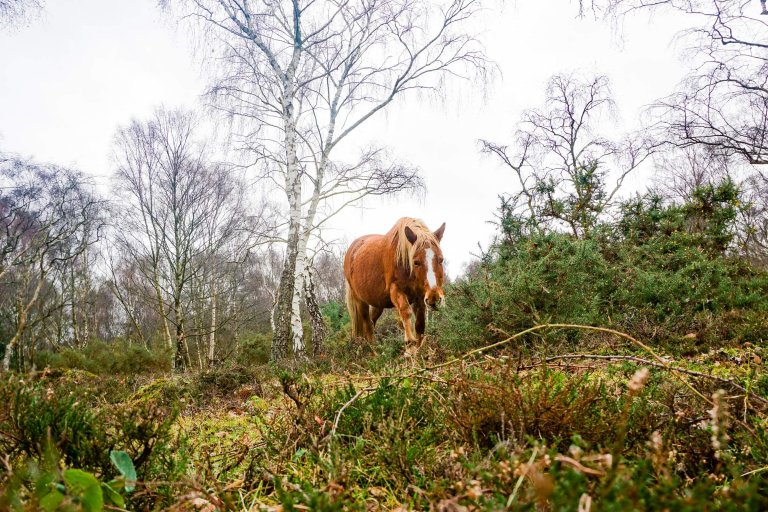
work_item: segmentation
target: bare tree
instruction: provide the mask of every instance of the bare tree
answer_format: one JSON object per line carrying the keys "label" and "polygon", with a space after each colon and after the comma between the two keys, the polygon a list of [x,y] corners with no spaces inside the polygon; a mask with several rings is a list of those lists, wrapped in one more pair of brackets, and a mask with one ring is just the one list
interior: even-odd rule
{"label": "bare tree", "polygon": [[[98,216],[100,202],[90,190],[83,176],[75,171],[55,166],[43,166],[0,154],[0,280],[12,300],[3,306],[13,309],[14,327],[12,335],[5,343],[2,370],[10,370],[12,356],[30,326],[30,315],[47,294],[55,296],[38,313],[38,322],[65,307],[60,291],[53,288],[52,281],[62,282],[69,274],[70,265],[77,262],[98,239],[100,228]],[[69,327],[76,328],[75,317]]]}
{"label": "bare tree", "polygon": [[415,168],[388,163],[381,148],[366,149],[355,161],[342,162],[332,157],[335,148],[359,127],[405,92],[434,91],[446,77],[484,70],[486,61],[474,38],[463,31],[480,6],[476,0],[450,0],[442,5],[416,0],[364,0],[296,0],[260,3],[236,0],[188,0],[193,15],[202,20],[204,29],[220,41],[223,52],[217,60],[220,79],[210,91],[215,105],[241,124],[243,130],[235,138],[243,149],[264,167],[264,175],[286,194],[288,216],[285,257],[274,313],[273,361],[304,354],[300,309],[307,264],[307,249],[316,230],[343,207],[369,196],[418,189],[422,185]]}
{"label": "bare tree", "polygon": [[735,236],[738,247],[742,254],[754,264],[768,269],[768,177],[761,173],[754,173],[741,183],[743,206],[739,212],[739,226]]}
{"label": "bare tree", "polygon": [[10,26],[23,23],[28,20],[43,8],[44,0],[0,0],[0,26]]}
{"label": "bare tree", "polygon": [[654,180],[656,188],[663,193],[664,197],[674,200],[686,201],[692,198],[696,190],[708,185],[714,185],[729,178],[734,182],[738,181],[733,168],[733,159],[711,148],[702,146],[690,146],[670,149],[656,154],[655,163],[657,173]]}
{"label": "bare tree", "polygon": [[343,303],[345,299],[345,284],[346,282],[343,271],[343,256],[346,248],[334,246],[329,246],[320,251],[313,257],[312,265],[315,270],[316,276],[315,280],[318,300],[321,304],[332,302],[336,302]]}
{"label": "bare tree", "polygon": [[512,146],[484,140],[480,140],[482,152],[495,156],[514,173],[520,191],[504,201],[511,215],[520,215],[534,229],[565,227],[576,237],[587,236],[599,218],[612,204],[626,177],[648,158],[654,146],[638,135],[627,135],[622,138],[604,136],[595,129],[602,116],[610,115],[614,107],[608,80],[604,75],[584,80],[572,75],[556,75],[548,82],[544,109],[531,109],[524,113]]}
{"label": "bare tree", "polygon": [[[208,162],[205,146],[196,139],[197,120],[193,114],[186,112],[170,112],[159,110],[146,124],[135,121],[118,132],[115,144],[115,191],[120,204],[114,224],[115,239],[152,291],[166,346],[174,352],[175,368],[182,370],[190,365],[188,317],[190,286],[207,271],[209,283],[217,281],[217,268],[209,265],[229,256],[242,258],[252,243],[253,228],[262,226],[261,219],[247,216],[244,203],[245,188],[230,168]],[[219,295],[214,284],[211,297]],[[117,295],[124,306],[128,301]],[[173,324],[175,333],[171,334],[169,324]]]}
{"label": "bare tree", "polygon": [[[691,26],[682,36],[690,43],[687,59],[691,64],[691,71],[674,94],[657,102],[649,112],[652,124],[661,131],[661,137],[673,145],[682,146],[696,145],[709,147],[726,155],[737,155],[749,164],[758,165],[768,164],[768,19],[760,15],[765,13],[765,2],[739,0],[594,0],[588,6],[600,13],[615,17],[634,15],[645,10],[665,10],[690,14]],[[585,2],[580,2],[582,13],[587,6]]]}
{"label": "bare tree", "polygon": [[201,298],[207,302],[209,313],[209,323],[204,333],[207,337],[206,357],[208,366],[214,365],[217,360],[216,353],[216,338],[221,327],[227,323],[232,315],[227,312],[225,297],[230,296],[240,284],[237,279],[228,278],[232,273],[237,274],[256,246],[270,238],[272,227],[266,205],[262,203],[257,211],[250,211],[246,199],[247,188],[242,180],[231,172],[217,174],[216,179],[208,184],[210,206],[204,224],[202,235],[203,261],[199,263],[203,274],[199,277],[205,291]]}
{"label": "bare tree", "polygon": [[[688,43],[686,60],[691,66],[690,71],[673,94],[656,102],[648,111],[649,124],[656,132],[656,137],[674,148],[693,148],[694,153],[715,155],[746,172],[746,178],[739,180],[742,193],[745,197],[745,207],[740,210],[740,225],[737,237],[741,249],[752,261],[761,262],[768,260],[765,254],[765,201],[763,197],[766,174],[764,167],[768,162],[768,21],[765,1],[731,0],[593,0],[579,2],[581,15],[588,9],[615,20],[647,11],[686,13],[691,26],[679,36]],[[687,181],[696,181],[696,176],[688,176]]]}

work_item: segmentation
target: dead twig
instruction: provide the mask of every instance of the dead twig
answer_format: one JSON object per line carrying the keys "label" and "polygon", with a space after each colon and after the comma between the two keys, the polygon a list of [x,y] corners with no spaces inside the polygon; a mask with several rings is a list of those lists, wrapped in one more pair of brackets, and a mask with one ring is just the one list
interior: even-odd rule
{"label": "dead twig", "polygon": [[555,460],[562,463],[566,464],[570,466],[576,470],[584,474],[600,477],[607,475],[604,471],[591,468],[585,466],[578,461],[570,457],[561,454],[555,455]]}
{"label": "dead twig", "polygon": [[378,387],[370,387],[366,388],[362,388],[353,396],[340,408],[335,417],[334,422],[332,429],[330,433],[330,438],[332,439],[335,437],[341,417],[344,411],[353,403],[364,394],[370,392],[374,391]]}

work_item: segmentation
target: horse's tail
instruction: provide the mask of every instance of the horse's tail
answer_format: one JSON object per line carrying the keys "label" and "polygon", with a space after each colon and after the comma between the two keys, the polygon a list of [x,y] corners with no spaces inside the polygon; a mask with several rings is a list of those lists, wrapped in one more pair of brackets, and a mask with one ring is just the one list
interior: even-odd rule
{"label": "horse's tail", "polygon": [[349,282],[346,280],[346,303],[349,314],[350,320],[351,332],[353,337],[360,336],[360,310],[359,312],[360,304],[353,296]]}

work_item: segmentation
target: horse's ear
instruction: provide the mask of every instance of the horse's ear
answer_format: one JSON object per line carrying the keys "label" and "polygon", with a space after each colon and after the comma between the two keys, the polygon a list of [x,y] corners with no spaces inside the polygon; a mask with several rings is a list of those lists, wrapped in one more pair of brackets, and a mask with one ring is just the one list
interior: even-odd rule
{"label": "horse's ear", "polygon": [[404,231],[407,239],[411,244],[414,244],[417,240],[417,236],[414,232],[410,227],[406,226]]}
{"label": "horse's ear", "polygon": [[445,230],[446,225],[445,221],[433,234],[438,241],[441,241]]}

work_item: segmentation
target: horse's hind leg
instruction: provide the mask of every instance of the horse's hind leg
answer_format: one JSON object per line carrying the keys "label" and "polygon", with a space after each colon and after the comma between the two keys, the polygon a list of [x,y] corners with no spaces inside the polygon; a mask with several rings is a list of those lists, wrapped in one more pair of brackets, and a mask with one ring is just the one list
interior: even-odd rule
{"label": "horse's hind leg", "polygon": [[372,321],[369,306],[363,302],[359,302],[358,307],[359,316],[358,320],[360,329],[358,335],[362,336],[370,342],[374,342],[374,321]]}
{"label": "horse's hind leg", "polygon": [[369,306],[356,297],[348,283],[347,282],[346,293],[346,301],[350,316],[351,329],[353,337],[363,337],[370,341],[373,341],[373,323],[371,320],[369,312]]}
{"label": "horse's hind leg", "polygon": [[378,320],[382,314],[384,310],[383,308],[379,308],[374,306],[370,306],[370,315],[373,326],[375,327],[376,324]]}

